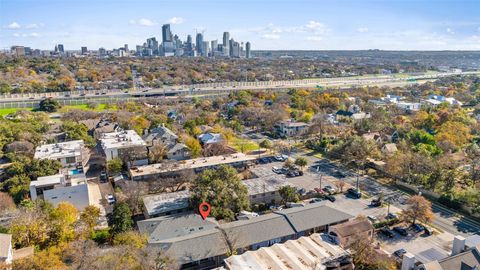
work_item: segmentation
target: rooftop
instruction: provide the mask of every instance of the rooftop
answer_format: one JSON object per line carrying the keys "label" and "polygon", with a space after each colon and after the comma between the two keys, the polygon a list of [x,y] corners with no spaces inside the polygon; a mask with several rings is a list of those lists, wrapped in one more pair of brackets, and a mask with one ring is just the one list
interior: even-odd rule
{"label": "rooftop", "polygon": [[10,244],[11,246],[12,235],[10,234],[6,234],[0,233],[0,258],[7,258],[9,254]]}
{"label": "rooftop", "polygon": [[[241,255],[234,255],[224,260],[228,270],[239,270],[254,269],[259,270],[266,269],[296,269],[300,270],[321,269],[326,269],[325,263],[344,257],[348,262],[349,252],[334,244],[329,242],[327,236],[320,234],[313,234],[307,238],[305,236],[295,240],[290,240],[282,244],[276,244],[272,246],[260,248],[259,250],[246,252]],[[313,268],[317,264],[323,264],[318,268]]]}
{"label": "rooftop", "polygon": [[188,208],[190,195],[188,189],[183,191],[174,192],[166,193],[162,193],[154,195],[148,195],[143,197],[143,200],[146,210],[150,216],[172,211]]}
{"label": "rooftop", "polygon": [[331,226],[331,229],[335,229],[340,236],[345,237],[370,230],[374,229],[373,225],[366,219],[354,219],[347,222]]}
{"label": "rooftop", "polygon": [[294,186],[293,184],[283,179],[276,178],[275,176],[266,176],[264,177],[256,178],[245,180],[242,181],[243,184],[247,186],[248,192],[249,195],[262,194],[262,193],[273,192],[278,190],[283,186],[289,185],[290,186]]}
{"label": "rooftop", "polygon": [[200,168],[221,165],[225,164],[225,165],[234,163],[239,162],[243,162],[255,160],[258,157],[255,155],[248,155],[241,153],[234,153],[236,154],[207,157],[204,157],[182,161],[171,163],[160,163],[141,166],[134,168],[130,168],[130,173],[132,177],[143,176],[147,175],[158,174],[183,170]]}
{"label": "rooftop", "polygon": [[134,146],[146,146],[146,144],[140,136],[133,130],[127,130],[123,131],[120,131],[108,133],[103,133],[100,138],[101,144],[103,149],[122,148],[126,148]]}
{"label": "rooftop", "polygon": [[42,145],[37,147],[35,153],[34,158],[39,159],[53,159],[55,160],[61,158],[67,157],[80,156],[84,144],[83,140],[76,140],[74,141],[65,142],[59,143]]}

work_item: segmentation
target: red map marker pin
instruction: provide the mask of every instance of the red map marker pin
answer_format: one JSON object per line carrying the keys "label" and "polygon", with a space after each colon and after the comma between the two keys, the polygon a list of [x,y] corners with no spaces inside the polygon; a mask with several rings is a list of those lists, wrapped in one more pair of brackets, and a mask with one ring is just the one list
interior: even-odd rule
{"label": "red map marker pin", "polygon": [[204,202],[199,205],[199,210],[200,214],[204,220],[208,217],[209,213],[210,213],[211,207],[208,203]]}

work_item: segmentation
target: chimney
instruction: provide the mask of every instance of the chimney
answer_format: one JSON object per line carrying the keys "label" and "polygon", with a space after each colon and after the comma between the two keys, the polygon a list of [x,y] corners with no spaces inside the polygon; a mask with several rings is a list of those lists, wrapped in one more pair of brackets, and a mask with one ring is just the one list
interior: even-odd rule
{"label": "chimney", "polygon": [[401,270],[413,270],[415,266],[415,256],[412,254],[408,252],[403,255]]}
{"label": "chimney", "polygon": [[456,255],[464,251],[465,247],[465,245],[466,239],[462,236],[458,235],[454,237],[453,244],[451,255]]}

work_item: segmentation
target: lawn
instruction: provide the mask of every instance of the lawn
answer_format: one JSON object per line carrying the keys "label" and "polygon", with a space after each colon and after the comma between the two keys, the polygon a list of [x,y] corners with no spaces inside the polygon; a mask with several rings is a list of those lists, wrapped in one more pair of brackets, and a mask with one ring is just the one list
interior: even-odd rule
{"label": "lawn", "polygon": [[7,115],[15,112],[19,110],[30,110],[30,111],[34,109],[32,108],[0,108],[0,116],[3,117]]}
{"label": "lawn", "polygon": [[[88,110],[93,111],[102,111],[107,110],[107,106],[107,105],[103,103],[99,103],[97,107],[93,109],[89,108],[87,104],[71,105],[62,106],[62,107],[60,110],[60,112],[66,112],[72,109]],[[109,110],[115,110],[117,109],[116,106],[112,106],[114,107],[108,109]]]}
{"label": "lawn", "polygon": [[228,142],[229,145],[239,152],[247,153],[253,151],[257,150],[260,148],[257,142],[239,138],[235,138]]}

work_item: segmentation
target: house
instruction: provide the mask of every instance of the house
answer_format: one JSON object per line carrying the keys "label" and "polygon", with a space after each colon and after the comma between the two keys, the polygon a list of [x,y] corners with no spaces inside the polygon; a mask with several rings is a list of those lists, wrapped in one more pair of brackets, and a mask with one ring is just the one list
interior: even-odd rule
{"label": "house", "polygon": [[95,118],[97,119],[92,119],[82,120],[78,122],[83,124],[88,128],[88,132],[90,136],[94,137],[96,139],[100,138],[103,133],[109,133],[121,130],[120,126],[116,123],[113,122],[105,118]]}
{"label": "house", "polygon": [[62,165],[63,169],[70,169],[72,174],[83,173],[86,169],[87,164],[90,156],[89,151],[85,146],[83,140],[76,140],[72,141],[65,142],[59,143],[42,145],[37,147],[35,151],[34,158],[39,159],[43,159],[58,160]]}
{"label": "house", "polygon": [[217,133],[212,133],[208,132],[200,135],[197,137],[203,145],[214,143],[219,143],[223,141],[222,135]]}
{"label": "house", "polygon": [[381,145],[383,142],[382,136],[381,136],[379,132],[370,132],[362,135],[363,138],[368,141],[374,141],[377,145]]}
{"label": "house", "polygon": [[255,251],[248,251],[240,255],[234,255],[224,260],[226,270],[232,270],[255,269],[261,270],[276,269],[294,269],[303,270],[320,269],[343,270],[350,270],[354,269],[350,252],[329,241],[328,236],[316,233],[309,236],[305,236],[295,240],[289,240],[282,244],[276,244],[270,247],[263,247]]}
{"label": "house", "polygon": [[450,105],[461,106],[464,104],[454,98],[441,96],[439,95],[430,95],[427,100],[424,101],[424,103],[430,106],[436,107],[442,103],[447,103]]}
{"label": "house", "polygon": [[12,234],[6,234],[0,233],[0,262],[4,263],[8,265],[12,263],[13,259]]}
{"label": "house", "polygon": [[290,121],[282,121],[276,124],[275,126],[277,134],[281,136],[288,137],[293,137],[303,135],[307,130],[309,126],[307,123],[300,122],[296,122],[292,120],[288,120]]}
{"label": "house", "polygon": [[129,165],[137,166],[144,165],[148,164],[148,155],[145,141],[133,130],[124,130],[126,131],[121,131],[101,134],[100,143],[106,158],[107,162],[113,159],[118,158],[125,162],[129,162],[128,166]]}
{"label": "house", "polygon": [[280,203],[282,199],[279,193],[279,189],[284,186],[290,186],[295,187],[294,185],[284,180],[280,180],[274,176],[268,176],[264,177],[256,178],[241,181],[247,188],[250,201],[251,204],[258,204],[262,203],[269,204],[275,204]]}
{"label": "house", "polygon": [[403,110],[408,113],[409,112],[419,111],[422,105],[421,103],[415,102],[397,102],[399,103],[395,103],[395,106]]}
{"label": "house", "polygon": [[236,153],[232,155],[223,155],[191,159],[179,161],[172,164],[161,163],[145,165],[129,168],[129,174],[133,180],[139,180],[156,179],[166,175],[171,175],[186,170],[192,170],[197,173],[207,169],[215,168],[221,165],[229,165],[240,170],[244,169],[250,166],[259,157],[256,155],[248,155],[241,153]]}
{"label": "house", "polygon": [[51,203],[55,206],[64,201],[68,202],[75,206],[79,210],[83,210],[86,206],[91,205],[92,198],[90,197],[89,186],[84,174],[80,174],[71,176],[62,174],[40,177],[33,181],[30,182],[30,195],[32,200],[36,200],[38,198],[42,199]]}
{"label": "house", "polygon": [[154,195],[148,195],[143,197],[144,209],[144,214],[146,218],[150,218],[162,216],[175,214],[185,212],[189,209],[189,204],[190,194],[188,190],[173,192],[166,192]]}
{"label": "house", "polygon": [[477,270],[480,265],[480,244],[473,246],[467,246],[467,239],[461,236],[456,236],[453,241],[453,247],[450,256],[444,256],[444,258],[431,260],[427,262],[422,262],[418,265],[419,260],[418,256],[410,253],[405,254],[402,261],[402,270],[447,270],[456,269]]}
{"label": "house", "polygon": [[254,250],[301,237],[312,233],[325,232],[329,226],[349,220],[352,216],[322,204],[311,204],[304,207],[292,208],[254,217],[250,219],[218,224],[211,219],[203,220],[195,214],[161,217],[156,219],[139,221],[138,225],[140,232],[148,235],[148,245],[152,248],[159,247],[170,257],[182,265],[182,269],[209,269],[221,265],[231,246],[240,254],[248,250]]}
{"label": "house", "polygon": [[337,110],[335,117],[336,121],[355,121],[365,119],[367,119],[371,117],[370,113],[361,112],[355,113],[348,111],[343,110],[339,110],[338,112]]}
{"label": "house", "polygon": [[179,161],[189,159],[192,157],[190,149],[184,144],[182,143],[176,143],[176,144],[169,148],[167,154],[167,158],[171,160],[174,160]]}
{"label": "house", "polygon": [[328,235],[337,243],[343,247],[348,247],[359,239],[369,239],[373,240],[375,230],[372,224],[366,219],[354,219],[340,224],[334,225],[329,227]]}
{"label": "house", "polygon": [[149,146],[155,145],[156,143],[160,143],[168,147],[171,146],[175,145],[177,143],[178,137],[175,133],[163,125],[162,126],[151,129],[148,133],[143,136],[143,139],[147,144]]}

